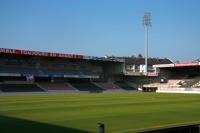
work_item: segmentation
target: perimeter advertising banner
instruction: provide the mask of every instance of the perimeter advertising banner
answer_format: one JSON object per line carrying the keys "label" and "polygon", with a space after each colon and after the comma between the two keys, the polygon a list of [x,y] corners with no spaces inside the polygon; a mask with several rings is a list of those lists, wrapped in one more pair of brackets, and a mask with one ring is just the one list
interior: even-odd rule
{"label": "perimeter advertising banner", "polygon": [[34,51],[24,50],[12,49],[0,48],[0,53],[16,54],[23,55],[39,56],[54,57],[69,58],[80,59],[84,59],[84,56],[83,55],[69,54],[56,53],[46,52]]}
{"label": "perimeter advertising banner", "polygon": [[36,51],[24,50],[14,49],[0,48],[0,53],[15,54],[22,55],[37,56],[53,57],[66,58],[77,59],[81,59],[96,60],[109,61],[120,62],[124,62],[124,59],[113,58],[113,59],[102,57],[98,57],[88,56],[73,54],[66,54],[58,53],[44,52]]}

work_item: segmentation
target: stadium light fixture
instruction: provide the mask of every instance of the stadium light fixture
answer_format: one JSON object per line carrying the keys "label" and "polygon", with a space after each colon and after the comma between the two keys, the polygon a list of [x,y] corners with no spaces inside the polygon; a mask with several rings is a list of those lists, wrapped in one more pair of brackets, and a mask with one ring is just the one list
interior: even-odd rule
{"label": "stadium light fixture", "polygon": [[143,18],[143,25],[145,29],[145,39],[144,37],[145,41],[145,73],[147,76],[148,70],[148,28],[151,27],[151,13],[149,12],[145,12]]}

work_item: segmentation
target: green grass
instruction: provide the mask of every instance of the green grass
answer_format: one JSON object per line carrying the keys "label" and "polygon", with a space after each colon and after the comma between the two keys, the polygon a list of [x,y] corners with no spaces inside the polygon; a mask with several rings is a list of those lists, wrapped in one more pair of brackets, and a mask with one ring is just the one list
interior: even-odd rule
{"label": "green grass", "polygon": [[57,132],[68,132],[72,133],[75,132],[79,133],[83,132],[97,132],[97,122],[105,122],[106,132],[127,132],[146,129],[169,126],[179,124],[200,122],[200,95],[188,94],[168,94],[146,93],[109,93],[107,94],[68,94],[46,95],[10,96],[0,96],[0,131],[7,132],[34,133]]}

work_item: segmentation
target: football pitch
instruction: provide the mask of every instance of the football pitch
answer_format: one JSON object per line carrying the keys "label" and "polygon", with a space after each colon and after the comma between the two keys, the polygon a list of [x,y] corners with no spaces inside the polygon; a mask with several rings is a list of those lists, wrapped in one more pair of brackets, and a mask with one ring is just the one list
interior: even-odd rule
{"label": "football pitch", "polygon": [[139,130],[171,126],[179,124],[196,123],[200,122],[200,95],[190,94],[170,94],[148,93],[130,93],[110,93],[88,94],[60,94],[38,95],[14,96],[0,96],[0,132],[5,133],[52,133],[82,133],[97,132],[97,126],[98,122],[103,122],[105,125],[106,133],[115,132],[134,132]]}

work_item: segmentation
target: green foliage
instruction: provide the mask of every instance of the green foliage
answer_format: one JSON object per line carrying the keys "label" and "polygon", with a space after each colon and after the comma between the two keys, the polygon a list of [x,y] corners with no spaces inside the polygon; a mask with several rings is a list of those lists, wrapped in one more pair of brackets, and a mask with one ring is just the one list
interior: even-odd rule
{"label": "green foliage", "polygon": [[106,132],[126,132],[145,129],[168,126],[176,124],[199,122],[200,120],[200,95],[182,94],[168,94],[146,93],[102,93],[98,94],[68,94],[24,96],[0,96],[0,130],[5,133],[7,132],[34,133],[44,133],[63,132],[78,133],[97,132],[97,122],[105,122]]}
{"label": "green foliage", "polygon": [[138,58],[143,58],[142,54],[138,54]]}

